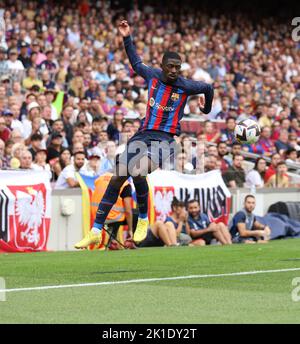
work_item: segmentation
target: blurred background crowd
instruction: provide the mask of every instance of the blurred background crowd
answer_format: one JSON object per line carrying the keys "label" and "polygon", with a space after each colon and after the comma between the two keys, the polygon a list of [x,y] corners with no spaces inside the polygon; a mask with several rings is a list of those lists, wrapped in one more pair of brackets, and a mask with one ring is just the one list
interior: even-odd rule
{"label": "blurred background crowd", "polygon": [[[125,17],[132,26],[132,33],[138,53],[146,64],[159,68],[163,53],[168,49],[179,52],[183,60],[182,76],[214,84],[215,96],[211,113],[205,116],[199,112],[197,97],[189,97],[186,108],[184,121],[200,124],[183,133],[177,140],[184,147],[177,155],[173,169],[185,173],[201,173],[217,169],[221,170],[224,180],[229,187],[287,187],[292,184],[288,172],[298,174],[300,169],[300,43],[292,39],[291,18],[273,17],[238,11],[223,13],[222,9],[210,8],[207,1],[203,6],[186,6],[182,10],[178,1],[165,6],[149,1],[138,2],[134,1],[66,1],[60,4],[53,1],[0,1],[0,8],[4,8],[0,42],[0,169],[31,169],[48,171],[51,182],[59,188],[79,186],[74,177],[75,170],[92,177],[113,169],[115,156],[124,149],[125,142],[138,130],[147,106],[147,86],[142,78],[133,72],[125,52],[122,39],[117,30],[117,22]],[[234,142],[233,130],[236,122],[246,118],[256,119],[263,130],[257,145],[242,145]]]}

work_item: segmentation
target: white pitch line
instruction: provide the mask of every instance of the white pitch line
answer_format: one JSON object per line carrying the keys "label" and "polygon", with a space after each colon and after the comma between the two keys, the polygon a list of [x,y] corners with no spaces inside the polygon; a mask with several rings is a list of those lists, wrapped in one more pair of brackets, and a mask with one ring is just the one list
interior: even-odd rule
{"label": "white pitch line", "polygon": [[110,285],[130,284],[137,283],[157,282],[162,281],[182,280],[189,279],[211,278],[226,277],[243,276],[261,274],[276,273],[296,271],[300,271],[300,268],[288,268],[290,269],[267,270],[250,271],[244,272],[239,272],[220,274],[196,275],[183,276],[160,278],[136,279],[131,280],[117,281],[96,282],[92,283],[76,284],[63,285],[45,286],[38,287],[24,288],[8,289],[0,290],[0,294],[2,292],[10,293],[8,292],[34,291],[57,289],[69,288],[88,287]]}

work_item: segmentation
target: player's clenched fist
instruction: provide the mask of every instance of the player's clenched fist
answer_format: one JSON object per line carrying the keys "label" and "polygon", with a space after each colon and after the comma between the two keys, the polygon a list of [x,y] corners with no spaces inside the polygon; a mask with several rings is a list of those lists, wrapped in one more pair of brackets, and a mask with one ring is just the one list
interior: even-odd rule
{"label": "player's clenched fist", "polygon": [[123,37],[126,37],[130,35],[130,27],[127,21],[126,20],[122,20],[119,24],[118,28],[119,30],[119,31]]}
{"label": "player's clenched fist", "polygon": [[200,109],[203,109],[205,106],[205,99],[201,94],[198,100],[198,102]]}

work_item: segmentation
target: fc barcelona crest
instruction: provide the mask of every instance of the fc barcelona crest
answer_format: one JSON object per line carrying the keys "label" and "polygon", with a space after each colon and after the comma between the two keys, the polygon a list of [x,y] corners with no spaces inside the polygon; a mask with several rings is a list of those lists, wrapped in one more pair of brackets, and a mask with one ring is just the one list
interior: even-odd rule
{"label": "fc barcelona crest", "polygon": [[172,93],[171,97],[172,101],[177,101],[179,98],[179,94],[177,93]]}

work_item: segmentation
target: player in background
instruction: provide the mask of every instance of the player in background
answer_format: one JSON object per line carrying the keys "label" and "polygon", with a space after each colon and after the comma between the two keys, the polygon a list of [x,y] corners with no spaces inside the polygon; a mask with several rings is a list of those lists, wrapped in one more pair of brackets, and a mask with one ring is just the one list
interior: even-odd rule
{"label": "player in background", "polygon": [[161,166],[164,161],[174,154],[175,135],[180,135],[180,121],[189,95],[205,94],[199,98],[199,106],[201,111],[206,114],[210,113],[214,94],[212,85],[203,82],[185,79],[180,74],[182,59],[176,52],[165,51],[162,60],[161,69],[152,68],[144,64],[136,52],[130,33],[130,26],[126,20],[122,20],[119,25],[119,31],[122,36],[126,52],[132,67],[136,73],[144,78],[148,86],[148,99],[146,113],[139,130],[128,142],[125,151],[116,158],[116,169],[99,206],[93,227],[89,234],[78,244],[76,248],[84,248],[93,243],[98,242],[106,218],[110,210],[118,198],[119,191],[125,181],[131,176],[136,190],[139,215],[137,226],[133,238],[136,243],[140,243],[147,235],[148,223],[148,186],[146,175]]}

